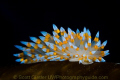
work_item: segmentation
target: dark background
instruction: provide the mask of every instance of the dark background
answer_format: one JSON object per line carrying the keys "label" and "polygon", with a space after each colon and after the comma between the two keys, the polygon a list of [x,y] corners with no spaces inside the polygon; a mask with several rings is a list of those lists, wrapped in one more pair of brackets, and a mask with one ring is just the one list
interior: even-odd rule
{"label": "dark background", "polygon": [[6,38],[2,39],[6,42],[4,43],[5,47],[2,47],[6,50],[1,49],[1,66],[18,64],[20,63],[16,63],[14,59],[18,59],[13,56],[13,54],[21,52],[16,47],[15,49],[14,45],[24,45],[20,44],[20,41],[30,41],[29,36],[34,36],[36,37],[41,36],[40,31],[46,31],[52,34],[52,24],[56,24],[60,29],[61,25],[63,27],[67,30],[68,26],[69,27],[73,30],[76,31],[77,27],[80,31],[82,31],[84,26],[86,26],[86,28],[90,29],[93,39],[97,32],[98,30],[100,33],[100,39],[102,42],[106,40],[108,40],[108,42],[105,48],[105,50],[110,50],[110,55],[107,56],[103,58],[105,58],[107,62],[113,62],[117,63],[120,62],[120,53],[118,47],[119,49],[119,38],[118,34],[119,30],[119,5],[120,5],[118,1],[110,1],[112,2],[104,1],[95,1],[67,2],[47,2],[47,1],[43,3],[38,0],[32,1],[34,0],[28,1],[30,0],[23,1],[19,0],[19,1],[1,2],[0,5],[0,11],[1,11],[0,15],[1,23],[0,21],[1,27],[6,29],[0,34],[5,36],[4,37]]}

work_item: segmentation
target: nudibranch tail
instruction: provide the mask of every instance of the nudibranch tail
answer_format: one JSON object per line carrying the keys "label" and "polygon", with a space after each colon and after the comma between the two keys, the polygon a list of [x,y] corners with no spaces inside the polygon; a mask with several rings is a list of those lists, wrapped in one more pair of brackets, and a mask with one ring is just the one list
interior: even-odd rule
{"label": "nudibranch tail", "polygon": [[97,33],[93,41],[91,39],[91,33],[89,29],[86,29],[86,27],[84,27],[83,31],[80,32],[78,28],[75,33],[72,29],[68,28],[68,34],[62,26],[59,30],[58,28],[54,23],[53,26],[53,30],[54,28],[53,35],[53,36],[50,34],[44,31],[41,31],[41,34],[44,36],[39,36],[39,38],[34,37],[30,37],[30,38],[32,42],[21,41],[21,43],[25,45],[27,47],[18,46],[20,45],[15,45],[15,47],[22,51],[21,53],[13,54],[15,56],[19,58],[20,59],[16,59],[16,62],[24,63],[28,64],[29,63],[43,62],[50,61],[63,61],[67,60],[72,61],[79,61],[79,63],[86,64],[90,64],[94,62],[104,62],[106,61],[102,58],[105,56],[109,55],[109,50],[103,51],[103,50],[107,43],[107,40],[105,41],[101,44],[101,41],[99,39],[99,30]]}

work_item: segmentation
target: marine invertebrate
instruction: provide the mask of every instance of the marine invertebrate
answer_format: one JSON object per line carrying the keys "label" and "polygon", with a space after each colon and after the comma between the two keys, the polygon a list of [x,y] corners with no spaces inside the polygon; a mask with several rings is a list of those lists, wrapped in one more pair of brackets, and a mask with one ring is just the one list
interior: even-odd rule
{"label": "marine invertebrate", "polygon": [[103,51],[103,50],[107,43],[107,40],[105,41],[101,44],[101,41],[99,39],[99,30],[97,33],[93,41],[91,39],[91,34],[88,28],[87,30],[85,26],[83,30],[83,31],[80,32],[78,28],[76,31],[77,32],[75,32],[69,28],[68,29],[68,34],[62,26],[59,30],[55,24],[53,24],[53,30],[54,28],[53,35],[53,36],[48,33],[44,31],[42,31],[40,32],[44,35],[43,36],[39,36],[39,38],[34,37],[30,37],[30,39],[34,42],[30,42],[22,41],[20,42],[28,47],[24,47],[17,45],[14,46],[17,48],[23,51],[22,53],[14,54],[13,55],[17,57],[19,57],[19,59],[16,59],[16,62],[27,63],[43,62],[48,61],[63,61],[67,60],[72,61],[79,61],[79,63],[86,64],[90,64],[94,62],[105,62],[105,61],[102,57],[109,55],[109,50]]}

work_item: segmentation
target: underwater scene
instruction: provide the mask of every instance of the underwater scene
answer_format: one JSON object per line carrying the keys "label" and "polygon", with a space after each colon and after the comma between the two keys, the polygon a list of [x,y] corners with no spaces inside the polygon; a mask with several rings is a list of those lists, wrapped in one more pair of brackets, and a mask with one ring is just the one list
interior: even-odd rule
{"label": "underwater scene", "polygon": [[4,1],[0,3],[1,13],[0,12],[1,22],[1,27],[5,28],[4,34],[6,38],[2,39],[7,43],[4,48],[5,50],[1,49],[1,53],[0,76],[0,80],[120,80],[120,55],[118,50],[119,46],[119,38],[118,34],[119,30],[118,28],[119,24],[118,11],[117,3],[118,2],[109,2],[115,6],[108,4],[108,2],[86,1],[80,1],[79,3],[75,2],[71,2],[71,4],[66,4],[58,2],[50,4],[50,2],[46,2],[44,3],[40,1],[30,1],[24,0],[26,1]]}

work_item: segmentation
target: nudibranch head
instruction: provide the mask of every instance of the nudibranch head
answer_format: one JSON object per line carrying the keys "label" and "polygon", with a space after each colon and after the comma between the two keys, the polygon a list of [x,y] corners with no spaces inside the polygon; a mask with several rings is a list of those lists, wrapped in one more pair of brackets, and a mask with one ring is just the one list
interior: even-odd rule
{"label": "nudibranch head", "polygon": [[30,37],[30,39],[34,42],[31,42],[21,41],[22,44],[26,45],[26,47],[18,46],[20,45],[16,45],[14,46],[23,52],[21,53],[15,54],[13,55],[20,58],[15,60],[17,61],[15,62],[27,63],[25,64],[30,63],[40,62],[51,61],[63,61],[67,60],[72,61],[79,61],[79,63],[86,64],[90,64],[94,62],[104,62],[106,61],[102,58],[105,56],[109,55],[109,50],[103,51],[103,50],[107,43],[107,40],[105,41],[101,44],[101,41],[99,39],[99,30],[97,33],[93,41],[91,39],[91,34],[88,28],[87,30],[85,26],[83,30],[83,31],[80,32],[78,28],[76,31],[77,32],[75,32],[69,28],[68,29],[68,34],[62,26],[59,30],[58,28],[54,23],[53,26],[53,30],[54,28],[53,35],[53,36],[48,33],[44,31],[41,31],[41,34],[44,36],[39,36],[39,38],[34,37]]}

